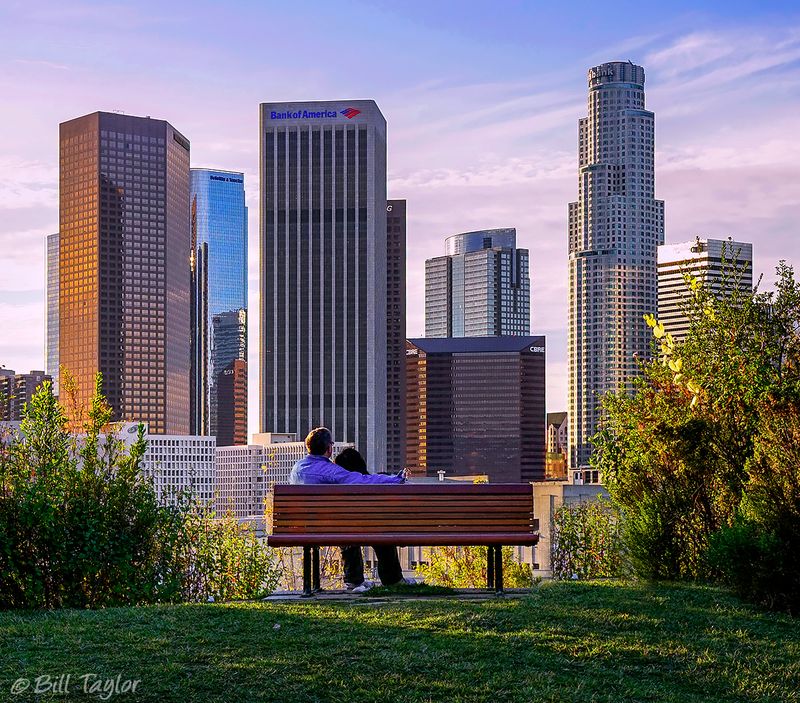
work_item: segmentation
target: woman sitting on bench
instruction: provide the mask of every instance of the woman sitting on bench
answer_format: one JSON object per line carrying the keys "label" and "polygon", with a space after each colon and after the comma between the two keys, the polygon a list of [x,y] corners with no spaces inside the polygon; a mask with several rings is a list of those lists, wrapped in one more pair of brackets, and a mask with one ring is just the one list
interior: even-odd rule
{"label": "woman sitting on bench", "polygon": [[[404,578],[396,546],[376,545],[371,547],[377,557],[378,565],[378,573],[382,586],[402,584],[415,585],[417,580]],[[344,580],[348,591],[357,592],[363,592],[374,586],[374,582],[365,580],[363,558],[360,546],[348,546],[341,548],[344,573]],[[346,448],[335,457],[335,463],[346,470],[364,475],[370,475],[363,457],[355,448]]]}

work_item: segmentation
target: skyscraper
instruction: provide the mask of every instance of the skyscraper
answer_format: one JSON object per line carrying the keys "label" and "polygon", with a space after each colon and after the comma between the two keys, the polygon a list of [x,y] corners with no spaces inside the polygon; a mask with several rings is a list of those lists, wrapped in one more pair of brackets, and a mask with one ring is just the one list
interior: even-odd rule
{"label": "skyscraper", "polygon": [[190,295],[189,142],[166,121],[110,113],[98,112],[60,124],[60,225],[59,268],[60,364],[76,377],[79,403],[87,403],[92,392],[95,372],[103,373],[103,389],[117,419],[146,421],[152,434],[188,434],[189,428],[190,324]]}
{"label": "skyscraper", "polygon": [[[247,396],[246,389],[247,367],[247,315],[245,309],[221,312],[212,316],[210,363],[210,425],[221,446],[237,443],[244,434],[246,444],[247,424]],[[233,379],[239,385],[241,377],[245,379],[245,393],[232,392],[230,384]],[[220,396],[219,386],[224,381],[227,391]],[[226,429],[221,428],[219,417],[226,417]],[[235,369],[235,379],[223,378],[230,376],[230,369]],[[235,441],[231,429],[236,426]],[[230,402],[235,404],[229,407]]]}
{"label": "skyscraper", "polygon": [[638,372],[637,357],[646,359],[650,350],[650,337],[642,315],[656,312],[657,278],[657,246],[664,243],[664,202],[654,199],[654,114],[645,109],[644,69],[629,62],[609,62],[589,70],[588,116],[579,120],[579,162],[578,201],[569,204],[569,426],[570,467],[576,468],[586,463],[591,453],[590,437],[596,432],[600,415],[600,395],[628,383]]}
{"label": "skyscraper", "polygon": [[261,248],[260,428],[264,432],[293,432],[302,438],[312,426],[327,425],[337,441],[354,442],[373,470],[382,470],[386,463],[387,326],[386,123],[374,101],[300,103],[264,103],[260,106],[261,174],[260,242]]}
{"label": "skyscraper", "polygon": [[399,470],[405,466],[406,422],[405,412],[406,398],[406,364],[405,357],[406,335],[406,200],[389,200],[387,204],[387,426],[386,433],[387,455],[387,467],[392,470]]}
{"label": "skyscraper", "polygon": [[246,409],[247,387],[247,364],[245,360],[237,358],[230,362],[227,367],[219,371],[215,380],[217,408],[216,422],[217,426],[216,437],[218,446],[247,445],[247,416]]}
{"label": "skyscraper", "polygon": [[446,255],[426,260],[425,323],[426,337],[454,337],[524,335],[530,334],[530,286],[528,249],[516,249],[516,229],[506,228],[463,233],[448,237],[446,241]]}
{"label": "skyscraper", "polygon": [[545,338],[541,336],[496,336],[492,337],[409,339],[407,345],[408,382],[407,419],[407,466],[413,472],[436,476],[440,469],[450,475],[487,474],[492,482],[523,482],[543,479],[545,470]]}
{"label": "skyscraper", "polygon": [[46,356],[46,372],[53,380],[53,392],[58,396],[59,388],[58,382],[59,376],[59,233],[47,235],[46,254]]}
{"label": "skyscraper", "polygon": [[0,369],[0,421],[22,421],[26,404],[30,402],[35,393],[44,381],[52,381],[51,377],[41,370],[33,370],[28,373],[22,373],[18,374],[9,369]]}
{"label": "skyscraper", "polygon": [[[736,284],[742,292],[751,293],[753,286],[752,272],[753,258],[753,244],[729,240],[703,239],[698,237],[693,241],[676,244],[666,244],[658,247],[658,319],[677,341],[684,339],[690,327],[690,321],[682,307],[690,292],[682,274],[687,273],[701,280],[717,295],[730,294]],[[731,264],[735,260],[742,276],[737,281],[725,276],[723,260]]]}
{"label": "skyscraper", "polygon": [[[192,265],[192,359],[191,382],[192,406],[192,433],[216,435],[220,444],[217,423],[219,405],[217,378],[237,360],[247,361],[247,300],[248,296],[247,209],[245,202],[244,177],[243,173],[208,169],[191,169],[190,183],[191,201]],[[245,406],[225,410],[229,416],[247,417],[246,395],[236,394],[227,397]],[[225,337],[218,341],[214,336],[218,328]]]}

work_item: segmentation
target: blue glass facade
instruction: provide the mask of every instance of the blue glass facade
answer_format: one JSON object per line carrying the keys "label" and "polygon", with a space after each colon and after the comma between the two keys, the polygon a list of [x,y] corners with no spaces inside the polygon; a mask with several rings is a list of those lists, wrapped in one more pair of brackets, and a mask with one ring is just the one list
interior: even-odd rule
{"label": "blue glass facade", "polygon": [[[206,169],[192,169],[190,176],[192,232],[192,291],[193,339],[192,362],[192,413],[193,433],[216,435],[217,399],[217,377],[234,359],[247,359],[247,338],[246,325],[248,292],[247,279],[247,209],[245,202],[244,177],[243,173]],[[234,344],[227,338],[223,344],[214,344],[215,321],[234,312],[241,338]],[[235,413],[248,413],[245,407],[233,409]]]}

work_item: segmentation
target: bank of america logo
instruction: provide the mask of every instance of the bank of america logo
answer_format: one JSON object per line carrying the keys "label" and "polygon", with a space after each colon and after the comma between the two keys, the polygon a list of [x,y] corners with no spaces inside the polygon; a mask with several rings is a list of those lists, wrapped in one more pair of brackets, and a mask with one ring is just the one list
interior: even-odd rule
{"label": "bank of america logo", "polygon": [[351,119],[361,113],[361,111],[357,109],[351,107],[341,111],[341,114],[347,118],[347,119]]}

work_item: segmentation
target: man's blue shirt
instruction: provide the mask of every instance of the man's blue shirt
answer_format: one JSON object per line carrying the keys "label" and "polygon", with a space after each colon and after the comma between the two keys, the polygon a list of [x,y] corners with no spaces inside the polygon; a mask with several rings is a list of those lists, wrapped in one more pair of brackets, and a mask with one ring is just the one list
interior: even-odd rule
{"label": "man's blue shirt", "polygon": [[365,475],[355,472],[350,472],[331,461],[325,456],[309,454],[294,465],[290,475],[290,484],[399,484],[404,483],[404,478],[395,475],[369,474]]}

